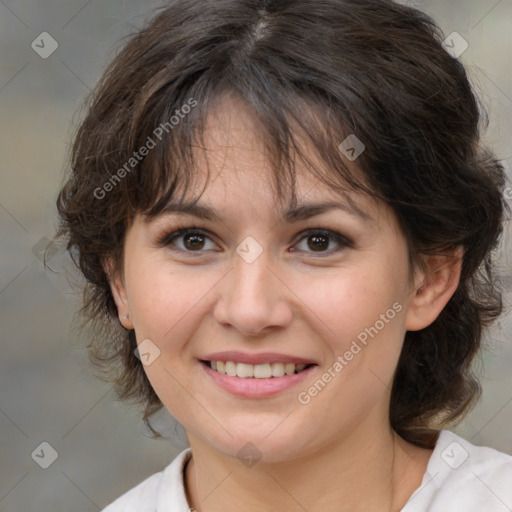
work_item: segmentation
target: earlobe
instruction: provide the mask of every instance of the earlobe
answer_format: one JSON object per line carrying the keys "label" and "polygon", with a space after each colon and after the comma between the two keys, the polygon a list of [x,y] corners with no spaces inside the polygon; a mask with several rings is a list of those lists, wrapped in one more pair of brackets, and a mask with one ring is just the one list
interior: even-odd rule
{"label": "earlobe", "polygon": [[133,323],[130,316],[129,307],[126,290],[122,277],[117,270],[115,270],[112,260],[108,259],[103,263],[103,267],[107,276],[110,286],[111,292],[117,307],[119,319],[122,325],[127,329],[133,329]]}
{"label": "earlobe", "polygon": [[411,331],[421,330],[434,322],[455,292],[459,284],[463,253],[462,246],[447,254],[426,257],[427,270],[420,273],[418,285],[413,289],[409,307],[407,312],[405,328]]}

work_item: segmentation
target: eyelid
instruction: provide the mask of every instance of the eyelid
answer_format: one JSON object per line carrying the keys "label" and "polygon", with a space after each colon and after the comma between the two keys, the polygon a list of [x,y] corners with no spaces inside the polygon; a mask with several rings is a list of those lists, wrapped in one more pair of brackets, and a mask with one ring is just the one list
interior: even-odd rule
{"label": "eyelid", "polygon": [[178,224],[172,229],[168,230],[164,230],[162,235],[158,236],[156,243],[157,247],[165,247],[169,245],[172,240],[189,232],[203,232],[211,238],[214,238],[213,234],[204,226],[189,226]]}

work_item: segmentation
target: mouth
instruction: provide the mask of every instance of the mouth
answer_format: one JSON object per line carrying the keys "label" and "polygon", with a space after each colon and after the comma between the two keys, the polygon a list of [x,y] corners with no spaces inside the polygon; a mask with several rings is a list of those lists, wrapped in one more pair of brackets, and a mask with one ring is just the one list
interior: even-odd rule
{"label": "mouth", "polygon": [[[282,361],[275,361],[260,354],[256,356],[240,356],[240,358],[251,359],[257,364],[230,360],[222,361],[217,358],[198,360],[206,375],[218,388],[234,396],[246,399],[265,399],[278,396],[286,391],[290,390],[307,380],[319,368],[318,364],[309,362],[302,359],[280,355],[273,357],[282,359]],[[295,363],[285,362],[292,358],[296,359]]]}
{"label": "mouth", "polygon": [[298,374],[318,365],[314,363],[306,364],[301,364],[277,362],[270,362],[258,364],[251,364],[232,361],[218,361],[200,360],[201,363],[215,372],[230,377],[236,377],[246,379],[269,379],[281,377]]}

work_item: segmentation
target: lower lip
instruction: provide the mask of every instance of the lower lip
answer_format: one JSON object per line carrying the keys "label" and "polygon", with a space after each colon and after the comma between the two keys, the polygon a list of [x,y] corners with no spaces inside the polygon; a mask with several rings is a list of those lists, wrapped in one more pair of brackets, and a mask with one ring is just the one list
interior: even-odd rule
{"label": "lower lip", "polygon": [[293,387],[306,379],[311,372],[315,370],[318,366],[313,366],[299,373],[280,377],[273,377],[264,379],[233,377],[215,371],[205,364],[200,362],[200,364],[205,371],[220,388],[237,396],[249,398],[264,398],[274,396]]}

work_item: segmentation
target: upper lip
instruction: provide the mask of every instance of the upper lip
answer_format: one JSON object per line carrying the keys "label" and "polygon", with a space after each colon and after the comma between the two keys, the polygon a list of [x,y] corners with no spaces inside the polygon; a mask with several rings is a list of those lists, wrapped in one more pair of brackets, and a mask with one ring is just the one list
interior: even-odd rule
{"label": "upper lip", "polygon": [[318,364],[311,360],[291,355],[278,353],[264,352],[266,353],[253,354],[236,351],[227,351],[223,352],[218,352],[206,355],[200,360],[213,361],[220,361],[225,362],[230,361],[238,363],[252,364],[254,365],[268,363],[278,363],[311,364]]}

